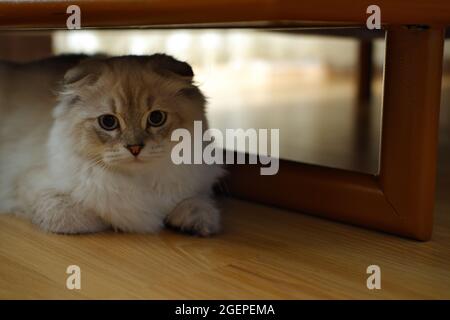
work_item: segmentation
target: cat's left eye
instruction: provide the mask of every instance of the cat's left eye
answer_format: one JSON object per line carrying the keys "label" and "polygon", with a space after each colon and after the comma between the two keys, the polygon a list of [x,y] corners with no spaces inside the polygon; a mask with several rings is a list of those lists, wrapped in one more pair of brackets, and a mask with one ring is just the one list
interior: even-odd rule
{"label": "cat's left eye", "polygon": [[166,122],[167,116],[166,112],[160,111],[161,110],[157,110],[150,112],[147,119],[148,125],[153,127],[157,127],[161,126]]}

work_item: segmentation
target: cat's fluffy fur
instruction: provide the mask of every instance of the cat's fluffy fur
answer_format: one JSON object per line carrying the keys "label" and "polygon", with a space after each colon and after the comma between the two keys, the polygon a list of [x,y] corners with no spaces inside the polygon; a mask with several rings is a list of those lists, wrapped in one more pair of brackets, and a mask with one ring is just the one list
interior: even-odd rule
{"label": "cat's fluffy fur", "polygon": [[[177,128],[186,128],[192,132],[194,119],[206,122],[204,108],[206,99],[192,81],[193,75],[190,65],[165,55],[153,55],[142,57],[101,57],[63,56],[23,65],[0,62],[0,212],[20,213],[47,231],[62,233],[83,233],[100,231],[109,228],[129,232],[156,232],[166,223],[180,229],[204,235],[217,232],[219,228],[219,212],[211,198],[211,187],[223,173],[222,168],[212,165],[174,165],[169,157],[174,143],[170,141],[171,132]],[[162,127],[145,129],[145,114],[157,108],[167,113],[167,122]],[[98,117],[103,114],[118,114],[121,127],[113,132],[106,132],[99,127]],[[146,143],[137,160],[124,146],[132,143]]]}

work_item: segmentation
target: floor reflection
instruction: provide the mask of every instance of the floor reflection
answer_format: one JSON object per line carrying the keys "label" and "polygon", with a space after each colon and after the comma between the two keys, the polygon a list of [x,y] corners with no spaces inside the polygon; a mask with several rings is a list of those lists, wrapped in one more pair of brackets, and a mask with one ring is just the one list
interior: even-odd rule
{"label": "floor reflection", "polygon": [[[312,80],[301,70],[290,70],[284,73],[279,71],[265,75],[271,79],[254,82],[245,78],[247,73],[243,72],[236,77],[229,76],[228,80],[233,86],[215,86],[210,82],[203,88],[210,97],[210,103],[208,111],[211,126],[223,130],[227,128],[280,128],[280,158],[369,173],[377,173],[380,138],[381,100],[381,76],[375,79],[373,85],[374,96],[370,103],[357,102],[355,77],[351,74],[345,75],[335,75],[331,74],[319,76]],[[247,81],[252,84],[246,86]],[[222,77],[221,82],[225,81]]]}

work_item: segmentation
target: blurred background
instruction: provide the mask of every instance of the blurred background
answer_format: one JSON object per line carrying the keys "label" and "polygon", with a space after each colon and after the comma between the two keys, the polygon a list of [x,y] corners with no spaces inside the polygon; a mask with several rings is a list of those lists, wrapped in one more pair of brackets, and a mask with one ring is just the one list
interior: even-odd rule
{"label": "blurred background", "polygon": [[[280,158],[370,173],[377,173],[380,138],[382,73],[384,58],[384,36],[369,41],[351,37],[275,31],[240,29],[196,29],[191,30],[103,30],[57,31],[50,33],[7,33],[0,36],[3,45],[0,49],[0,58],[24,62],[53,54],[74,53],[106,53],[112,55],[134,54],[139,55],[163,52],[190,63],[193,67],[197,83],[209,99],[207,112],[211,127],[223,130],[227,128],[280,128]],[[361,93],[362,68],[366,68],[370,58],[369,83],[364,85],[371,91]],[[442,108],[442,127],[449,128],[448,108]],[[450,47],[446,45],[444,70],[447,75],[450,56]],[[449,88],[443,91],[443,105],[449,104]],[[443,85],[446,89],[449,83],[445,75]],[[449,139],[447,134],[440,139]],[[33,50],[23,50],[32,46]]]}

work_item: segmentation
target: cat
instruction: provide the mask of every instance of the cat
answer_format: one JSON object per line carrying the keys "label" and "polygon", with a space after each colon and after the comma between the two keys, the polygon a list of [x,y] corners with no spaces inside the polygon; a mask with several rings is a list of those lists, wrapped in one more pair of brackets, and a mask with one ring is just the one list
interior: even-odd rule
{"label": "cat", "polygon": [[0,62],[0,212],[14,213],[31,221],[47,232],[67,234],[93,233],[112,228],[117,231],[143,233],[155,233],[165,225],[202,236],[214,234],[220,230],[220,213],[212,197],[212,187],[225,172],[221,166],[204,164],[174,165],[170,158],[171,150],[175,143],[170,139],[172,131],[178,128],[193,130],[194,121],[202,121],[206,130],[205,97],[193,80],[194,74],[190,65],[165,54],[155,54],[147,56],[59,56],[24,64]]}

